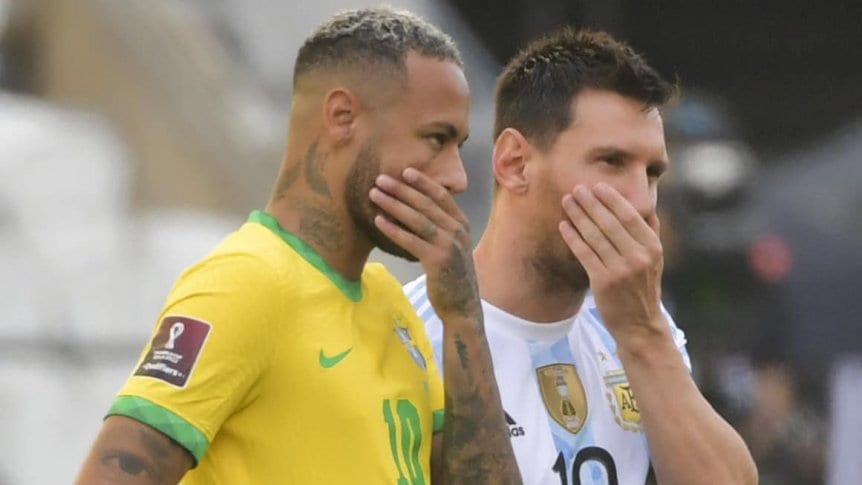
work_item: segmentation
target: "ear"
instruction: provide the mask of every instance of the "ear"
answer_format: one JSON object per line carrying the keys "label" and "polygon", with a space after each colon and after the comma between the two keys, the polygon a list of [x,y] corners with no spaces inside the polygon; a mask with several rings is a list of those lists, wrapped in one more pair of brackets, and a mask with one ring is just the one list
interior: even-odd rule
{"label": "ear", "polygon": [[506,128],[498,137],[495,143],[493,153],[493,166],[495,178],[500,187],[508,191],[520,194],[526,193],[529,186],[529,179],[526,166],[532,151],[532,147],[527,139],[517,130],[513,128]]}
{"label": "ear", "polygon": [[324,96],[323,113],[324,134],[328,137],[333,145],[338,145],[349,141],[355,134],[356,122],[361,110],[361,105],[357,96],[351,91],[343,86],[329,90]]}

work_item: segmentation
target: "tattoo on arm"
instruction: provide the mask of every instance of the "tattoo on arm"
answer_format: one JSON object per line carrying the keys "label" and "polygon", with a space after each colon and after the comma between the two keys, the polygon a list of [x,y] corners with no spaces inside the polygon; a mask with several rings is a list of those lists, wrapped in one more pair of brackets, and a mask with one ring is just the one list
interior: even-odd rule
{"label": "tattoo on arm", "polygon": [[106,467],[111,467],[112,460],[116,460],[117,465],[122,473],[131,477],[139,477],[143,471],[152,483],[161,483],[162,477],[156,468],[148,464],[147,460],[131,452],[120,450],[110,450],[101,458],[101,463]]}
{"label": "tattoo on arm", "polygon": [[153,483],[164,483],[164,475],[162,471],[170,467],[170,462],[172,447],[176,447],[164,436],[146,428],[138,428],[137,433],[137,443],[144,454],[138,454],[124,450],[111,450],[103,459],[103,463],[107,463],[110,458],[115,458],[121,471],[130,476],[140,477],[141,472],[145,472]]}
{"label": "tattoo on arm", "polygon": [[158,485],[167,484],[176,484],[194,463],[191,454],[170,438],[144,424],[122,416],[111,416],[105,422],[83,467],[76,483],[80,484],[97,483],[136,484]]}
{"label": "tattoo on arm", "polygon": [[[439,313],[450,311],[462,316],[468,316],[474,314],[480,306],[479,299],[479,292],[475,274],[472,268],[472,258],[469,252],[465,253],[458,245],[453,243],[451,250],[451,263],[440,272],[438,284],[433,288],[434,295],[429,295]],[[435,304],[441,305],[439,309]]]}
{"label": "tattoo on arm", "polygon": [[313,191],[330,199],[332,198],[324,173],[325,171],[325,166],[328,155],[324,154],[318,153],[318,142],[314,141],[309,147],[304,158],[304,172],[305,178],[309,186]]}
{"label": "tattoo on arm", "polygon": [[512,449],[496,383],[490,363],[490,356],[481,326],[475,333],[463,334],[455,330],[449,340],[449,350],[457,353],[457,359],[445,360],[444,385],[446,414],[444,428],[443,471],[446,483],[495,484],[520,484],[520,477]]}
{"label": "tattoo on arm", "polygon": [[161,435],[157,435],[152,431],[144,429],[140,429],[138,432],[139,440],[143,447],[148,451],[150,455],[158,461],[163,461],[170,456],[171,451],[169,447],[170,443],[165,443],[165,437]]}
{"label": "tattoo on arm", "polygon": [[467,353],[467,349],[466,346],[461,339],[456,339],[455,341],[460,363],[463,370],[469,368],[469,361]]}

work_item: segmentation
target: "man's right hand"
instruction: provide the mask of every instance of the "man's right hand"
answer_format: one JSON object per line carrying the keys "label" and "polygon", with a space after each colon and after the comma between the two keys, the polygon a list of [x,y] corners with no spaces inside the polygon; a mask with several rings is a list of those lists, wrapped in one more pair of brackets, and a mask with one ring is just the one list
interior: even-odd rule
{"label": "man's right hand", "polygon": [[403,172],[403,183],[385,175],[379,176],[370,196],[375,203],[403,227],[379,215],[375,219],[376,226],[392,240],[418,258],[426,272],[428,297],[444,327],[443,358],[444,363],[445,417],[442,438],[435,435],[431,463],[435,483],[518,484],[521,479],[509,438],[485,333],[478,286],[472,258],[467,220],[448,190],[412,167]]}
{"label": "man's right hand", "polygon": [[468,223],[466,217],[457,205],[451,193],[444,187],[414,168],[406,168],[402,175],[404,183],[386,175],[380,175],[377,179],[377,186],[370,191],[371,200],[403,226],[397,225],[380,215],[375,218],[375,223],[380,230],[396,243],[419,259],[427,276],[428,296],[438,316],[444,323],[449,315],[464,317],[481,311],[480,299],[472,257]]}

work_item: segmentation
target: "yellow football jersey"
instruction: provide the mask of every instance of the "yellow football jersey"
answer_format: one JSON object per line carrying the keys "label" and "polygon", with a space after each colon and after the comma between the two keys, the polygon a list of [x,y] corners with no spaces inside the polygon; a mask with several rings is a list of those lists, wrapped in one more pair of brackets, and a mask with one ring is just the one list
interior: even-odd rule
{"label": "yellow football jersey", "polygon": [[108,414],[129,416],[158,429],[187,449],[198,462],[181,483],[268,484],[323,484],[368,483],[410,485],[430,483],[429,466],[432,433],[442,428],[443,390],[425,333],[397,280],[378,264],[368,263],[359,282],[345,280],[322,260],[321,256],[295,236],[283,230],[269,214],[255,210],[248,221],[201,262],[187,270],[176,283],[159,318],[150,344],[144,349],[137,368],[120,391]]}

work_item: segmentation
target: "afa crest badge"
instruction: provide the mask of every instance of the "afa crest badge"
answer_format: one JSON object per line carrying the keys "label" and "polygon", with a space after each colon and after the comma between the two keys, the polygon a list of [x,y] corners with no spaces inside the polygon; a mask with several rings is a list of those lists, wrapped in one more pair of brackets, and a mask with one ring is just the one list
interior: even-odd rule
{"label": "afa crest badge", "polygon": [[622,369],[607,373],[604,377],[604,381],[607,389],[606,393],[606,397],[614,417],[615,422],[625,430],[635,432],[641,432],[642,430],[640,415],[636,400],[633,394],[625,373]]}

